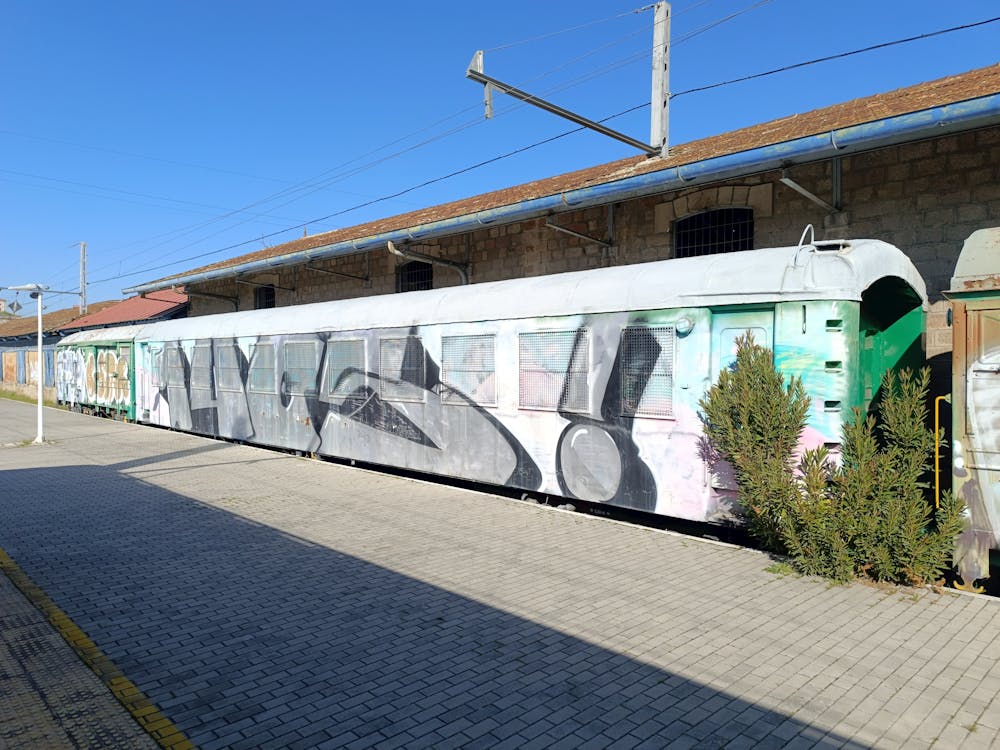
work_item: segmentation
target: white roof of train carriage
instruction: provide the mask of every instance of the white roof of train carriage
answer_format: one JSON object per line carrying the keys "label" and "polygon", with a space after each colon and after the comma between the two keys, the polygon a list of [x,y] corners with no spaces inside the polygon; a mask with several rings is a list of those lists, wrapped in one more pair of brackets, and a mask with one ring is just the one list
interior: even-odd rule
{"label": "white roof of train carriage", "polygon": [[77,346],[97,343],[106,344],[121,341],[128,341],[136,337],[142,329],[142,325],[128,325],[89,329],[77,332],[64,337],[57,345],[62,346],[71,344]]}
{"label": "white roof of train carriage", "polygon": [[[854,240],[677,259],[422,291],[196,317],[128,327],[137,340],[166,340],[260,336],[284,333],[406,327],[445,323],[552,317],[584,314],[805,300],[860,300],[863,292],[880,278],[899,277],[913,289],[915,300],[926,306],[926,286],[912,263],[899,248],[877,240]],[[86,331],[64,338],[64,345],[92,341],[100,331]],[[103,329],[107,337],[121,337],[123,329]]]}

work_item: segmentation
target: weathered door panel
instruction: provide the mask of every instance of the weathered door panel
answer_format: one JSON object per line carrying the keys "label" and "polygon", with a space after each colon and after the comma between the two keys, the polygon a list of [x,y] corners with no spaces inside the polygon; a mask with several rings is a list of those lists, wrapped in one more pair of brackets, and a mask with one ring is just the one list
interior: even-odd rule
{"label": "weathered door panel", "polygon": [[[747,333],[752,334],[754,342],[773,351],[774,345],[774,309],[751,311],[713,311],[712,320],[711,375],[713,382],[717,380],[720,372],[726,368],[730,368],[735,364],[737,349],[736,340]],[[723,505],[726,501],[726,493],[734,493],[737,488],[735,478],[728,462],[719,461],[710,467],[712,489],[723,491],[723,495],[714,499],[715,505]]]}
{"label": "weathered door panel", "polygon": [[1000,299],[959,302],[954,303],[953,404],[955,417],[953,487],[966,504],[969,522],[959,539],[956,552],[956,563],[966,586],[989,575],[989,549],[1000,545]]}
{"label": "weathered door panel", "polygon": [[756,344],[773,349],[774,310],[768,309],[753,311],[732,311],[714,312],[712,318],[712,376],[714,380],[723,368],[730,368],[736,361],[736,339],[750,331]]}

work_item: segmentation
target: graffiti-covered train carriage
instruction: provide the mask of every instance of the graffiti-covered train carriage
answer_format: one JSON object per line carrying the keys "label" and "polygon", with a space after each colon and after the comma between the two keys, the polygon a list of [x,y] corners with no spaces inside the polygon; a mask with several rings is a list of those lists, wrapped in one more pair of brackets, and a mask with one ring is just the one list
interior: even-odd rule
{"label": "graffiti-covered train carriage", "polygon": [[[139,326],[122,326],[114,328],[85,330],[71,335],[62,341],[56,351],[55,382],[57,401],[70,407],[91,414],[131,420],[135,418],[135,397],[132,361],[135,337],[139,330]],[[72,339],[73,345],[66,345]]]}
{"label": "graffiti-covered train carriage", "polygon": [[866,409],[886,370],[920,363],[925,296],[922,279],[902,252],[880,241],[825,243],[665,261],[411,293],[208,316],[76,334],[64,340],[59,353],[59,399],[77,407],[116,412],[137,421],[218,437],[401,468],[702,521],[722,522],[733,517],[732,493],[705,457],[698,402],[720,369],[733,362],[736,337],[748,330],[773,352],[781,372],[802,377],[813,403],[804,444],[836,446],[853,408]]}

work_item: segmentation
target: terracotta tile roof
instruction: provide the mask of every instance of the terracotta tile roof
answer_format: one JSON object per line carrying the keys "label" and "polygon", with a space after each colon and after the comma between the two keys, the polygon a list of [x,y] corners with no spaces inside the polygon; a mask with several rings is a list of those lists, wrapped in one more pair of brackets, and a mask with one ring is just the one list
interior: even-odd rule
{"label": "terracotta tile roof", "polygon": [[65,330],[123,324],[156,319],[169,315],[187,303],[188,299],[186,294],[168,290],[161,290],[149,293],[143,297],[136,296],[113,304],[98,311],[89,310],[87,315],[74,319],[59,328]]}
{"label": "terracotta tile roof", "polygon": [[[37,332],[37,312],[36,314],[0,321],[0,339],[11,337],[29,335]],[[52,332],[66,326],[66,324],[80,317],[77,306],[45,313],[43,311],[43,333]],[[97,312],[119,303],[113,300],[88,304],[88,313]],[[32,301],[31,308],[36,304]]]}
{"label": "terracotta tile roof", "polygon": [[669,158],[651,158],[641,155],[354,226],[306,237],[159,279],[155,283],[195,273],[230,267],[344,241],[353,240],[505,206],[574,189],[582,188],[784,142],[833,130],[994,94],[1000,92],[1000,63],[964,73],[787,117],[672,147]]}

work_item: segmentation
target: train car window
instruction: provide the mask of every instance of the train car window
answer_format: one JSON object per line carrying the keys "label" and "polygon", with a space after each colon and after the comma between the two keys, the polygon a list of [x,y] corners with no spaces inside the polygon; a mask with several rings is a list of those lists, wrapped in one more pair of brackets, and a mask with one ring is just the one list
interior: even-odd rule
{"label": "train car window", "polygon": [[249,380],[250,392],[272,394],[276,393],[275,384],[275,357],[273,344],[267,343],[258,343],[253,346],[251,357]]}
{"label": "train car window", "polygon": [[396,338],[381,338],[379,344],[381,395],[386,400],[397,401],[420,402],[424,400],[425,382],[425,354],[420,337],[414,336]]}
{"label": "train car window", "polygon": [[162,379],[161,376],[163,364],[163,350],[155,345],[148,348],[150,360],[150,369],[149,373],[150,381],[150,385],[155,388],[159,387]]}
{"label": "train car window", "polygon": [[700,213],[675,221],[674,226],[675,257],[679,258],[751,250],[754,246],[754,229],[753,210],[749,208],[721,208]]}
{"label": "train car window", "polygon": [[366,386],[367,380],[365,366],[365,340],[337,340],[328,342],[327,367],[327,395],[346,397]]}
{"label": "train car window", "polygon": [[497,393],[495,373],[495,335],[465,335],[442,337],[442,381],[449,387],[442,391],[442,401],[448,403],[467,404],[470,400],[479,406],[497,406]]}
{"label": "train car window", "polygon": [[519,334],[519,406],[523,409],[570,411],[587,411],[589,404],[589,362],[590,358],[589,331],[581,330],[574,331],[526,333]]}
{"label": "train car window", "polygon": [[181,349],[177,346],[172,346],[166,350],[166,360],[167,364],[166,377],[168,386],[181,387],[185,386],[184,364]]}
{"label": "train car window", "polygon": [[238,392],[242,391],[242,382],[238,352],[234,344],[224,344],[217,347],[215,354],[216,381],[219,391]]}
{"label": "train car window", "polygon": [[284,358],[283,391],[291,395],[317,395],[318,391],[316,383],[317,377],[319,354],[317,343],[312,341],[298,342],[285,342],[283,349]]}
{"label": "train car window", "polygon": [[622,399],[621,413],[625,416],[668,418],[673,416],[673,379],[675,330],[672,326],[654,327],[635,326],[626,328],[622,331],[619,355]]}
{"label": "train car window", "polygon": [[212,353],[210,344],[198,344],[194,348],[191,365],[191,389],[210,389],[212,384]]}

